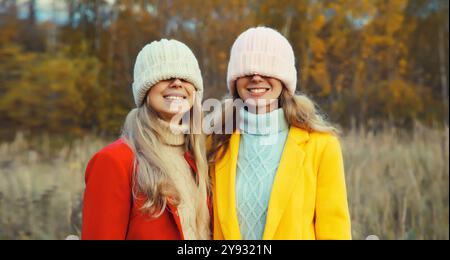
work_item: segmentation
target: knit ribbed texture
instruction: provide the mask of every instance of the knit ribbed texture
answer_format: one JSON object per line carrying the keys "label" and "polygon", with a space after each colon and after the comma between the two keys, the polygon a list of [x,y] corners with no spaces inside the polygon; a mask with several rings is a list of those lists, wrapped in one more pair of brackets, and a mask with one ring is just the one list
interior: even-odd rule
{"label": "knit ribbed texture", "polygon": [[[185,240],[196,240],[206,236],[201,234],[196,225],[196,211],[198,188],[191,168],[184,158],[185,148],[185,135],[181,132],[186,128],[183,126],[174,126],[158,118],[155,122],[154,126],[158,134],[160,135],[162,144],[159,148],[158,154],[166,156],[163,157],[170,157],[170,163],[169,167],[176,173],[173,180],[175,182],[181,183],[183,188],[180,192],[182,199],[180,204],[177,208],[181,223]],[[179,131],[172,131],[176,129]]]}
{"label": "knit ribbed texture", "polygon": [[162,137],[162,141],[166,144],[172,146],[182,146],[185,142],[185,137],[184,133],[190,128],[186,125],[175,125],[165,121],[160,118],[156,118],[156,124],[154,124],[154,126],[158,134]]}
{"label": "knit ribbed texture", "polygon": [[162,40],[153,42],[145,46],[138,54],[134,68],[134,80],[132,85],[134,98],[136,106],[139,107],[143,104],[143,100],[146,94],[151,87],[160,81],[175,78],[184,79],[193,84],[197,91],[196,95],[201,99],[203,95],[203,82],[200,69],[196,58],[190,49],[184,44],[175,40],[162,39]]}
{"label": "knit ribbed texture", "polygon": [[283,110],[279,109],[267,114],[253,114],[241,108],[240,113],[241,121],[239,127],[241,131],[241,137],[238,157],[236,183],[236,201],[239,225],[242,238],[246,240],[260,240],[263,236],[266,220],[268,207],[272,186],[288,134],[289,126],[285,118]]}
{"label": "knit ribbed texture", "polygon": [[239,77],[256,74],[276,78],[283,82],[284,86],[293,94],[295,93],[297,81],[297,72],[295,66],[295,57],[292,47],[286,38],[274,29],[263,27],[256,27],[247,30],[238,36],[232,47],[228,66],[227,79],[227,83],[230,93],[234,93],[235,82]]}

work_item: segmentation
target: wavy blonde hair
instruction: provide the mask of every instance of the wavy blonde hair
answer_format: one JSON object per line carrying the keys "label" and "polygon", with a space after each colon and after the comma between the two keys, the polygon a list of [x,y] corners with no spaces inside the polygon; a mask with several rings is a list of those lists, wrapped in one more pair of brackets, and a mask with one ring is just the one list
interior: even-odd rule
{"label": "wavy blonde hair", "polygon": [[[183,187],[173,181],[173,176],[180,173],[173,171],[167,161],[169,155],[161,154],[158,148],[162,144],[158,133],[152,123],[159,117],[149,106],[145,105],[130,111],[125,121],[122,135],[133,151],[135,156],[133,172],[133,199],[141,199],[143,194],[145,201],[141,210],[156,218],[160,216],[166,210],[168,201],[177,207],[181,202],[180,191]],[[185,134],[185,142],[186,148],[194,157],[198,173],[197,177],[198,191],[196,205],[197,226],[198,230],[207,230],[209,235],[209,226],[210,220],[207,199],[210,191],[209,184],[209,180],[205,150],[205,139],[203,134],[194,134],[195,124],[194,120],[190,120],[189,125],[190,129],[189,134]],[[199,106],[200,101],[196,99],[193,108],[189,111],[191,118],[200,118],[202,118],[202,112]]]}
{"label": "wavy blonde hair", "polygon": [[[308,97],[304,94],[292,94],[283,87],[282,91],[278,100],[279,105],[283,110],[287,121],[289,125],[303,129],[309,132],[316,132],[329,133],[337,136],[340,132],[337,126],[335,126],[326,120],[324,115],[320,113],[316,104]],[[213,133],[211,136],[211,143],[208,152],[208,160],[209,164],[214,164],[216,161],[221,159],[228,147],[231,134],[225,133],[225,124],[231,119],[226,117],[228,111],[232,114],[233,132],[237,129],[235,124],[238,113],[234,104],[234,102],[225,102],[231,100],[235,101],[240,98],[235,90],[232,96],[226,96],[222,101],[222,109],[218,114],[213,116],[215,119],[212,128],[224,134],[219,134]]]}

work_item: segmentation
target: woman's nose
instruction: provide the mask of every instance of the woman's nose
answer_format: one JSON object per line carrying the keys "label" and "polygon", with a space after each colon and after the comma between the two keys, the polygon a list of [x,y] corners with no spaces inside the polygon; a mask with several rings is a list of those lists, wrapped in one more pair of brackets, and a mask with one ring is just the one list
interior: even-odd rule
{"label": "woman's nose", "polygon": [[261,81],[264,79],[258,74],[254,74],[252,77],[252,81]]}
{"label": "woman's nose", "polygon": [[176,78],[174,79],[173,79],[170,85],[170,87],[181,87],[182,85],[182,81],[180,79]]}

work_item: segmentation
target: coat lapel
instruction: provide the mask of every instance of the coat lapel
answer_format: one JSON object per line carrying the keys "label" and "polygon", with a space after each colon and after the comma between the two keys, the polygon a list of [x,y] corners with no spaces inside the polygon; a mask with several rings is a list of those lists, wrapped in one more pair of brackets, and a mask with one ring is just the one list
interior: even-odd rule
{"label": "coat lapel", "polygon": [[[275,234],[283,213],[287,206],[290,197],[299,179],[303,177],[303,163],[305,155],[302,144],[308,140],[309,136],[308,132],[295,127],[291,127],[287,138],[281,159],[274,182],[269,203],[266,224],[263,239],[272,239]],[[220,196],[217,196],[217,204],[218,216],[222,230],[225,239],[238,240],[242,239],[241,237],[236,208],[236,171],[240,139],[240,133],[236,132],[231,136],[229,148],[225,153],[223,157],[215,166],[216,190]]]}
{"label": "coat lapel", "polygon": [[215,173],[217,194],[221,194],[217,198],[218,217],[221,225],[223,234],[226,239],[236,240],[240,240],[241,236],[237,217],[235,193],[236,171],[237,162],[240,138],[240,134],[236,132],[231,136],[228,150],[225,153],[222,159],[215,165]]}
{"label": "coat lapel", "polygon": [[[288,204],[289,199],[299,179],[303,179],[303,167],[302,167],[305,155],[302,144],[308,140],[309,136],[308,132],[295,127],[291,127],[288,135],[277,172],[274,181],[269,202],[268,211],[263,239],[268,240],[273,239],[278,226],[284,212]],[[297,194],[298,196],[302,196],[302,194]]]}
{"label": "coat lapel", "polygon": [[168,202],[167,204],[169,211],[172,215],[174,219],[176,225],[180,235],[181,240],[185,240],[184,235],[182,227],[180,218],[178,212],[177,207],[172,204],[173,203]]}

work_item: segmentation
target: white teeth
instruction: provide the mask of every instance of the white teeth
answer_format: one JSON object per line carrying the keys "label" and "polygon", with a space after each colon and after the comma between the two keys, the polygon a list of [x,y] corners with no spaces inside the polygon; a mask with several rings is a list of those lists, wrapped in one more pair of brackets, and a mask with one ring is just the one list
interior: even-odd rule
{"label": "white teeth", "polygon": [[267,89],[250,89],[249,91],[253,93],[263,93],[267,91]]}
{"label": "white teeth", "polygon": [[184,98],[180,96],[167,96],[164,98],[171,100],[183,100]]}

